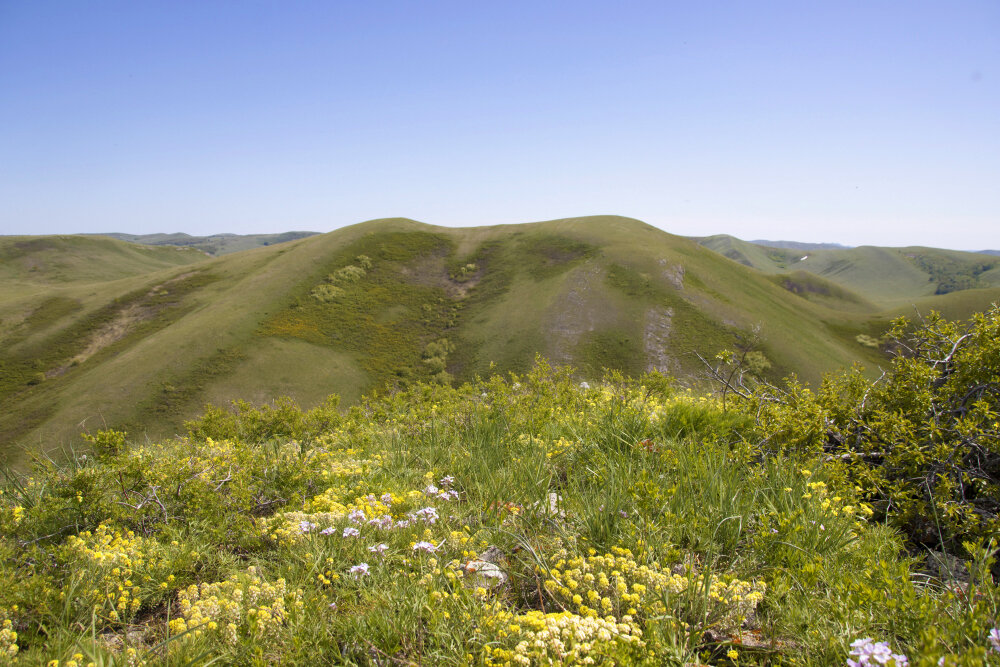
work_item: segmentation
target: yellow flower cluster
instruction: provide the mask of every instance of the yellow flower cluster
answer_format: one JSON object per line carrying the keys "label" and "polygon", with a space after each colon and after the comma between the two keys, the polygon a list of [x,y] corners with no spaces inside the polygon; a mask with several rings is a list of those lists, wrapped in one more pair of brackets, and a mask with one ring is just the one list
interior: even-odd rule
{"label": "yellow flower cluster", "polygon": [[641,630],[627,623],[622,623],[565,612],[544,614],[539,611],[531,611],[514,618],[509,627],[510,635],[520,638],[513,651],[492,648],[488,657],[490,664],[505,665],[556,664],[595,664],[595,655],[606,654],[614,643],[642,645]]}
{"label": "yellow flower cluster", "polygon": [[256,638],[273,637],[285,623],[290,607],[302,607],[302,590],[289,593],[284,578],[272,583],[265,582],[258,574],[256,568],[250,566],[245,573],[232,575],[229,579],[221,582],[192,585],[178,594],[181,617],[170,620],[169,629],[171,636],[187,633],[184,637],[195,638],[205,635],[235,645],[241,636],[249,634]]}
{"label": "yellow flower cluster", "polygon": [[18,635],[13,629],[12,621],[8,619],[4,619],[0,625],[0,657],[11,659],[18,653],[19,648],[16,642]]}
{"label": "yellow flower cluster", "polygon": [[25,514],[25,509],[20,505],[7,506],[6,503],[0,503],[0,530],[7,531],[13,530],[23,521]]}
{"label": "yellow flower cluster", "polygon": [[662,571],[656,563],[639,565],[630,550],[616,547],[609,554],[567,558],[565,551],[555,556],[543,585],[548,593],[566,609],[573,609],[582,616],[630,622],[638,615],[649,617],[669,613],[665,601],[689,591],[705,591],[713,604],[710,615],[723,626],[730,627],[736,625],[757,606],[763,597],[765,586],[762,582],[748,582],[737,579],[726,581],[703,574],[697,575],[691,573],[684,575]]}
{"label": "yellow flower cluster", "polygon": [[136,536],[132,531],[121,531],[102,523],[93,533],[86,531],[68,538],[61,548],[60,559],[72,564],[78,574],[71,585],[75,604],[87,604],[110,621],[122,621],[134,614],[160,581],[167,583],[170,568],[162,547],[156,541]]}
{"label": "yellow flower cluster", "polygon": [[346,514],[348,510],[344,501],[350,497],[350,490],[345,486],[328,487],[324,492],[315,496],[310,500],[305,503],[304,508],[306,512],[339,512]]}

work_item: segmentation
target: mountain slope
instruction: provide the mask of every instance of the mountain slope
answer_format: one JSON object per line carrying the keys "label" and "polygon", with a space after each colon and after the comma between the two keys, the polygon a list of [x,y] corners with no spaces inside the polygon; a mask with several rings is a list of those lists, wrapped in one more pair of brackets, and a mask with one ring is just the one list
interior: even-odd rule
{"label": "mountain slope", "polygon": [[[278,245],[211,258],[171,268],[153,262],[146,273],[128,274],[132,269],[107,269],[114,280],[87,280],[37,287],[31,301],[5,297],[0,303],[3,322],[46,322],[45,327],[20,324],[0,330],[0,398],[11,407],[0,416],[0,443],[5,443],[8,461],[16,461],[18,445],[36,449],[72,442],[80,430],[108,425],[158,437],[178,432],[183,420],[199,413],[205,402],[223,403],[240,397],[260,402],[285,394],[308,406],[335,392],[352,404],[367,390],[405,386],[416,379],[465,380],[494,371],[525,371],[538,355],[577,367],[580,379],[598,377],[605,366],[634,375],[654,368],[693,382],[701,367],[697,353],[708,358],[759,328],[772,377],[793,373],[814,381],[823,372],[861,359],[875,366],[883,357],[858,336],[878,336],[884,323],[877,307],[837,283],[808,276],[771,276],[722,257],[697,243],[628,218],[600,216],[524,224],[460,229],[437,227],[405,219],[377,220]],[[93,239],[68,240],[67,253],[80,253]],[[186,254],[175,249],[145,249],[141,252]]]}
{"label": "mountain slope", "polygon": [[867,246],[833,249],[818,248],[809,250],[769,247],[723,235],[697,238],[699,243],[737,262],[769,274],[805,272],[827,280],[855,293],[860,297],[883,308],[895,309],[929,297],[965,290],[1000,287],[1000,259],[985,254],[919,247],[890,248]]}

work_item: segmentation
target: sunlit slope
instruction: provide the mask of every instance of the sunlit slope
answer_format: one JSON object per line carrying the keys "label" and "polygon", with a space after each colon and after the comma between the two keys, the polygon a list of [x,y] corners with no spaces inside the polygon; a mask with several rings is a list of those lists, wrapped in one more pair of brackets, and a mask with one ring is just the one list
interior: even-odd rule
{"label": "sunlit slope", "polygon": [[144,246],[102,237],[70,236],[0,236],[0,278],[7,293],[11,283],[48,284],[91,282],[105,282],[206,260],[204,253],[188,248]]}
{"label": "sunlit slope", "polygon": [[[894,308],[931,297],[965,290],[1000,287],[1000,259],[986,254],[919,247],[890,248],[867,246],[839,249],[800,250],[766,247],[723,235],[699,238],[699,243],[735,261],[765,273],[776,274],[805,272],[818,276],[855,293],[861,298],[885,308]],[[988,306],[989,302],[981,304],[980,309]]]}
{"label": "sunlit slope", "polygon": [[694,382],[701,367],[697,353],[708,358],[757,328],[774,377],[793,372],[815,381],[821,372],[860,359],[877,363],[878,353],[855,340],[860,333],[879,333],[866,305],[853,301],[853,310],[834,308],[854,295],[796,294],[767,275],[725,259],[691,241],[627,218],[604,216],[495,227],[441,228],[403,219],[371,221],[318,236],[101,283],[69,282],[26,303],[10,319],[46,324],[26,337],[20,324],[3,331],[0,388],[7,409],[0,417],[0,442],[44,449],[70,442],[85,428],[119,426],[155,437],[178,433],[184,419],[199,413],[205,402],[223,403],[238,397],[260,402],[287,394],[308,407],[335,393],[352,403],[366,390],[404,386],[415,380],[459,381],[492,371],[526,371],[538,355],[577,367],[580,379],[597,378],[605,366],[633,374],[655,368]]}

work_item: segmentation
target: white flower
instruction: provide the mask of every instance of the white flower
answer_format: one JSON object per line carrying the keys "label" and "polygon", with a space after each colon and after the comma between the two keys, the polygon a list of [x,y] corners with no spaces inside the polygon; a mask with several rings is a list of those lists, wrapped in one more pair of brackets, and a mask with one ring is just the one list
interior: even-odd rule
{"label": "white flower", "polygon": [[414,544],[413,549],[415,551],[424,551],[429,553],[433,553],[438,549],[435,545],[430,542],[426,541],[421,541]]}
{"label": "white flower", "polygon": [[420,519],[430,524],[434,524],[439,517],[437,510],[432,507],[428,507],[412,512],[410,516],[414,519]]}
{"label": "white flower", "polygon": [[435,485],[429,484],[423,491],[424,495],[432,496],[438,493],[439,489]]}
{"label": "white flower", "polygon": [[368,549],[371,552],[380,554],[388,549],[388,544],[381,543],[377,545],[369,546]]}
{"label": "white flower", "polygon": [[363,562],[350,568],[348,572],[356,578],[370,574],[369,573],[369,565]]}
{"label": "white flower", "polygon": [[360,531],[353,527],[346,527],[341,535],[345,538],[350,537],[360,537]]}

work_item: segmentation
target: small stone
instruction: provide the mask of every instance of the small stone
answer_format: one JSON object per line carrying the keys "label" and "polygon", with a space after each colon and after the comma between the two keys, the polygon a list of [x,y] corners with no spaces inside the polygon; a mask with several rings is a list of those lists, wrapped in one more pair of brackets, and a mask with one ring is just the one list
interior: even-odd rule
{"label": "small stone", "polygon": [[463,567],[467,575],[464,580],[464,584],[471,588],[481,587],[487,590],[498,588],[507,583],[508,577],[496,564],[483,560],[475,560],[468,563]]}

